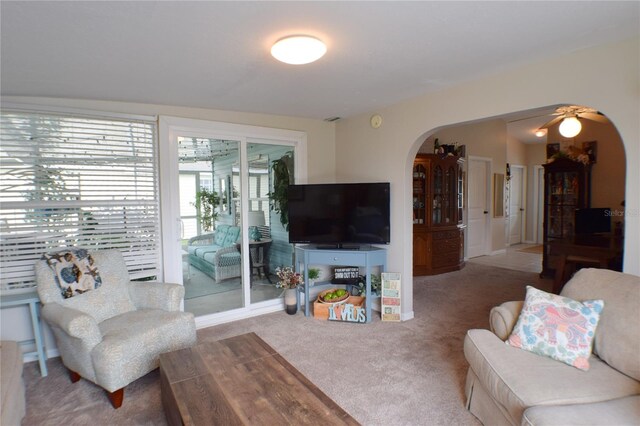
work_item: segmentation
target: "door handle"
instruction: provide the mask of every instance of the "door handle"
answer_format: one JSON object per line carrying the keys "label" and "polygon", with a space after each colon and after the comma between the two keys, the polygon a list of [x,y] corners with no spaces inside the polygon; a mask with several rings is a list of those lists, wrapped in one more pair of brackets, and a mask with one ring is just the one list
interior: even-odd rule
{"label": "door handle", "polygon": [[523,211],[526,209],[521,208],[518,210]]}
{"label": "door handle", "polygon": [[176,240],[180,242],[184,236],[184,223],[179,217],[177,220],[180,236],[180,237]]}
{"label": "door handle", "polygon": [[488,211],[484,210],[486,211],[483,211],[483,214],[488,214]]}

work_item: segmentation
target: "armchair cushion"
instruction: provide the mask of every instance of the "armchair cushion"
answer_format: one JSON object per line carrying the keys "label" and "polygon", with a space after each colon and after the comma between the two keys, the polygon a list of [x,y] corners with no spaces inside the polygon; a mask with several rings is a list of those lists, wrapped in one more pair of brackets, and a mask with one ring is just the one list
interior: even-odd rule
{"label": "armchair cushion", "polygon": [[234,246],[236,243],[240,235],[240,228],[236,226],[231,226],[227,231],[222,245],[223,247],[227,247]]}
{"label": "armchair cushion", "polygon": [[215,244],[219,246],[223,246],[230,225],[217,225],[216,228],[214,235],[214,240]]}
{"label": "armchair cushion", "polygon": [[141,282],[131,281],[129,287],[129,294],[136,309],[159,309],[167,311],[176,311],[180,310],[180,305],[185,293],[183,285],[175,284],[152,282]]}
{"label": "armchair cushion", "polygon": [[569,298],[544,292],[531,286],[527,286],[526,298],[520,315],[507,344],[541,355],[550,357],[583,370],[588,370],[594,335],[604,303],[602,300],[589,300],[582,303]]}
{"label": "armchair cushion", "polygon": [[496,402],[506,409],[512,424],[520,424],[524,410],[530,407],[540,405],[581,404],[626,397],[640,393],[640,383],[633,379],[611,368],[596,356],[591,357],[591,367],[588,373],[549,358],[508,346],[488,330],[475,329],[468,331],[464,343],[464,354],[478,380]]}
{"label": "armchair cushion", "polygon": [[103,336],[102,342],[96,346],[91,355],[96,374],[96,379],[101,386],[111,392],[123,387],[143,374],[156,368],[159,364],[159,354],[191,346],[196,343],[195,324],[193,314],[177,311],[172,312],[156,309],[143,309],[129,312],[104,321],[99,325]]}
{"label": "armchair cushion", "polygon": [[577,300],[600,299],[605,300],[605,308],[602,313],[595,335],[594,352],[603,360],[613,367],[633,378],[640,381],[640,357],[637,352],[640,347],[640,321],[638,321],[638,308],[640,304],[640,279],[637,275],[626,274],[604,269],[585,268],[577,272],[569,282],[563,288],[561,295]]}
{"label": "armchair cushion", "polygon": [[98,270],[91,255],[89,255],[86,249],[71,248],[53,253],[44,254],[43,258],[51,269],[54,275],[54,281],[58,286],[64,298],[69,298],[100,287],[102,283]]}
{"label": "armchair cushion", "polygon": [[622,426],[637,426],[640,415],[640,394],[629,397],[589,404],[574,404],[554,406],[539,406],[528,408],[524,413],[521,426],[564,426],[568,425],[577,426],[609,425]]}

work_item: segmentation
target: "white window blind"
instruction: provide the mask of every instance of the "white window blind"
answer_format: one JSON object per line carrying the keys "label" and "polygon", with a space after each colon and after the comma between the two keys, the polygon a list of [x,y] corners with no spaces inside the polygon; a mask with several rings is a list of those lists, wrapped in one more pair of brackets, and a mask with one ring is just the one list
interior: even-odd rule
{"label": "white window blind", "polygon": [[116,248],[122,251],[132,279],[145,279],[158,275],[160,266],[160,242],[156,134],[154,122],[107,118],[95,118],[57,114],[2,111],[0,116],[0,282],[3,291],[34,287],[34,262],[47,252],[63,247],[83,247],[93,250]]}

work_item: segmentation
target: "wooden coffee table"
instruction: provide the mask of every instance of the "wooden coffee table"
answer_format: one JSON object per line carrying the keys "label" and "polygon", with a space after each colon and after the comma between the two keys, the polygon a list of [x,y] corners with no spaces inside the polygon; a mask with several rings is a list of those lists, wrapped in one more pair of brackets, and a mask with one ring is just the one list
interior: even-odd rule
{"label": "wooden coffee table", "polygon": [[255,333],[250,333],[160,355],[160,366],[162,401],[168,422],[172,425],[215,425],[333,424],[358,425],[354,419],[298,371]]}

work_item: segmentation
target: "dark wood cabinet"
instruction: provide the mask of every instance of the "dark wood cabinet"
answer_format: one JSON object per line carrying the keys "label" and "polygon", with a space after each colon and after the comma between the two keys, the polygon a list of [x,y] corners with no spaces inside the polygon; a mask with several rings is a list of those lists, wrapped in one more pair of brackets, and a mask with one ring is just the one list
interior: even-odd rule
{"label": "dark wood cabinet", "polygon": [[551,242],[572,239],[575,234],[575,210],[579,208],[585,208],[590,206],[590,166],[569,159],[561,158],[544,165],[544,212],[543,233],[544,243],[542,277],[554,277],[557,260],[557,256],[551,249]]}
{"label": "dark wood cabinet", "polygon": [[443,156],[435,154],[418,154],[414,163],[413,174],[413,268],[414,276],[439,274],[461,269],[464,265],[463,206],[463,177],[462,168],[463,160],[455,156]]}

